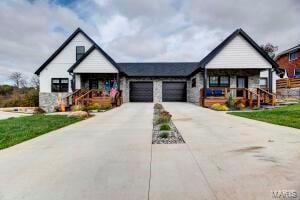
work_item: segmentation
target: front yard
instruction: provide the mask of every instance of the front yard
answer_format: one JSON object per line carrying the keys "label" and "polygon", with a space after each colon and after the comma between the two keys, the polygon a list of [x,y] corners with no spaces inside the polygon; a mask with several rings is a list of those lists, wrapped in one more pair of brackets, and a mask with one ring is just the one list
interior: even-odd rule
{"label": "front yard", "polygon": [[3,120],[0,120],[0,150],[14,145],[33,138],[38,136],[74,123],[83,120],[78,117],[70,117],[63,115],[45,115],[40,114],[36,115],[16,118],[11,118]]}
{"label": "front yard", "polygon": [[229,112],[229,114],[233,115],[247,118],[261,121],[279,125],[291,127],[300,129],[300,103],[298,104],[292,105],[285,107],[272,109],[272,110],[255,111],[249,112]]}

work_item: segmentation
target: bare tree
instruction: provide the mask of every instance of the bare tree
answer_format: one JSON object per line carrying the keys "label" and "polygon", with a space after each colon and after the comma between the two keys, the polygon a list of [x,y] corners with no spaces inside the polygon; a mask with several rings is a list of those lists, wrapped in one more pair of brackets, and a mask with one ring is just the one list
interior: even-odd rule
{"label": "bare tree", "polygon": [[35,75],[33,76],[32,77],[30,83],[31,86],[38,90],[39,90],[39,84],[40,86],[39,77]]}
{"label": "bare tree", "polygon": [[276,57],[275,56],[275,52],[278,51],[278,46],[276,46],[270,43],[268,43],[264,45],[259,46],[272,58]]}
{"label": "bare tree", "polygon": [[27,82],[23,74],[19,72],[14,72],[10,74],[9,79],[13,82],[15,87],[19,88],[24,87],[26,86]]}

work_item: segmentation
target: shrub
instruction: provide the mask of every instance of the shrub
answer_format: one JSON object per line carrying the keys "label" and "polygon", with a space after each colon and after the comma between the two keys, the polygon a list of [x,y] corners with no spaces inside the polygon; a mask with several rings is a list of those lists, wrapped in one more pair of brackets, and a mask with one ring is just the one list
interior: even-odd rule
{"label": "shrub", "polygon": [[160,112],[159,115],[158,120],[157,118],[156,124],[167,123],[171,120],[172,115],[168,112],[164,110]]}
{"label": "shrub", "polygon": [[23,106],[33,107],[38,106],[39,102],[39,94],[38,90],[32,89],[28,91],[25,94],[23,102]]}
{"label": "shrub", "polygon": [[156,103],[155,102],[154,109],[162,110],[163,108],[162,104]]}
{"label": "shrub", "polygon": [[43,108],[38,107],[34,109],[34,113],[37,114],[41,114],[45,113],[45,110],[41,109]]}
{"label": "shrub", "polygon": [[91,110],[99,110],[101,108],[99,104],[97,103],[92,103],[86,107],[88,108],[86,109]]}
{"label": "shrub", "polygon": [[169,124],[163,124],[161,125],[160,126],[160,130],[163,131],[167,131],[171,130],[171,126],[170,128]]}
{"label": "shrub", "polygon": [[97,110],[108,110],[112,108],[112,105],[104,105],[100,106],[100,109]]}
{"label": "shrub", "polygon": [[86,106],[82,105],[75,105],[74,107],[73,105],[71,110],[72,112],[81,111],[86,111],[87,110]]}
{"label": "shrub", "polygon": [[231,93],[230,93],[229,97],[228,95],[227,106],[230,108],[234,108],[234,106],[235,102],[233,97]]}
{"label": "shrub", "polygon": [[226,105],[222,105],[218,103],[214,104],[211,106],[211,109],[218,111],[228,111],[229,109]]}
{"label": "shrub", "polygon": [[237,103],[236,101],[234,105],[235,109],[241,110],[245,109],[246,106],[245,105],[243,102],[244,101],[238,100]]}
{"label": "shrub", "polygon": [[159,135],[159,137],[164,138],[168,138],[169,136],[169,132],[161,132]]}

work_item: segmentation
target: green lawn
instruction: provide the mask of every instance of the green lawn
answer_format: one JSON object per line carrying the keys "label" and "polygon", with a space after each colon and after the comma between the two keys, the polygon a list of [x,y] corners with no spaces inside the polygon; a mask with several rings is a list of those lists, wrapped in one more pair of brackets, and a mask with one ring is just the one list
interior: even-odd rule
{"label": "green lawn", "polygon": [[76,117],[69,117],[61,115],[43,115],[41,114],[37,115],[15,118],[11,118],[3,120],[0,120],[0,150],[14,145],[33,138],[46,133],[60,128],[79,121],[83,119]]}
{"label": "green lawn", "polygon": [[233,115],[252,119],[279,125],[292,127],[300,129],[300,104],[294,104],[296,105],[291,105],[286,107],[278,108],[270,110],[257,111],[247,112],[229,112],[229,114]]}

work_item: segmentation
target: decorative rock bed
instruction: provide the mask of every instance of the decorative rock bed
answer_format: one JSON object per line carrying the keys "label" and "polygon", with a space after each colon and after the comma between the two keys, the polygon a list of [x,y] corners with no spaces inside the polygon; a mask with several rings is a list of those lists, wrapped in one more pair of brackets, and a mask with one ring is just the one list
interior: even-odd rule
{"label": "decorative rock bed", "polygon": [[[170,121],[167,123],[159,123],[157,124],[156,120],[157,120],[159,115],[161,111],[160,111],[156,109],[154,111],[153,125],[152,144],[178,144],[185,143],[184,139],[183,138],[174,124],[170,118]],[[170,130],[168,131],[164,130],[160,130],[160,126],[163,124],[167,124],[170,126]],[[161,134],[164,132],[168,132],[167,137],[161,137]],[[163,110],[162,108],[161,110]]]}

